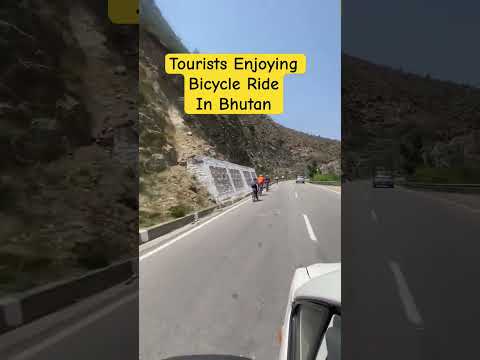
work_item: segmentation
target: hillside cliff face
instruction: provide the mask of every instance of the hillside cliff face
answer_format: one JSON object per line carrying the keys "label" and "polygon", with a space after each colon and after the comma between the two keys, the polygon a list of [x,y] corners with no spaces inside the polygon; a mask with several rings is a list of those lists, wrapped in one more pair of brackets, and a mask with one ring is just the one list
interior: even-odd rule
{"label": "hillside cliff face", "polygon": [[138,32],[134,29],[111,25],[102,2],[92,1],[6,1],[0,7],[0,149],[3,155],[0,165],[0,217],[2,224],[0,231],[0,261],[2,265],[0,292],[16,291],[98,267],[128,255],[137,245],[137,218],[136,151],[138,142],[135,138],[136,118]]}
{"label": "hillside cliff face", "polygon": [[[168,209],[180,202],[188,202],[194,207],[202,207],[209,203],[208,196],[199,193],[200,189],[186,172],[186,161],[196,155],[204,155],[255,168],[260,173],[290,176],[303,174],[308,163],[315,161],[320,165],[334,161],[339,162],[340,154],[340,142],[306,134],[282,126],[272,120],[269,116],[203,115],[189,115],[184,113],[182,100],[184,93],[182,76],[166,75],[164,68],[164,55],[175,51],[186,52],[185,48],[162,17],[160,12],[151,0],[143,0],[142,16],[140,43],[140,89],[142,102],[140,110],[140,165],[142,173],[140,207],[146,217],[162,213],[167,215],[158,217],[164,219],[168,217]],[[184,191],[172,183],[180,178],[185,182],[181,188],[195,187],[196,192]]]}
{"label": "hillside cliff face", "polygon": [[342,90],[343,154],[342,159],[344,171],[361,176],[369,175],[370,168],[376,164],[386,164],[405,174],[413,173],[418,167],[449,168],[479,168],[480,160],[480,90],[476,88],[432,79],[428,75],[420,76],[374,64],[346,55],[342,55]]}

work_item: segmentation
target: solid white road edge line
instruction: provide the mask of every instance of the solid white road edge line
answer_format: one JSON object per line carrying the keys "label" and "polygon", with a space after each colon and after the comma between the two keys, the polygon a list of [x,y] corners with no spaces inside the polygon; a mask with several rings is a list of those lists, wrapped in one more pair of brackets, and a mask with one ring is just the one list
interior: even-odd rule
{"label": "solid white road edge line", "polygon": [[341,195],[341,191],[336,191],[324,186],[325,185],[316,185],[312,184],[312,185],[322,189],[325,190],[332,192],[338,195]]}
{"label": "solid white road edge line", "polygon": [[431,200],[441,202],[458,207],[459,207],[465,210],[468,210],[475,213],[479,213],[480,211],[479,209],[476,209],[464,204],[448,199],[427,195],[429,194],[419,191],[417,191],[404,188],[401,188],[402,191],[407,192],[421,196],[422,196]]}
{"label": "solid white road edge line", "polygon": [[409,289],[408,285],[404,276],[398,264],[394,261],[390,261],[389,264],[392,271],[398,288],[400,297],[402,301],[406,315],[409,321],[417,326],[423,326],[423,321],[421,316],[416,305],[414,298]]}
{"label": "solid white road edge line", "polygon": [[303,215],[307,230],[311,240],[313,241],[317,241],[317,239],[314,232],[307,215],[303,214]]}
{"label": "solid white road edge line", "polygon": [[198,230],[215,220],[246,203],[252,200],[248,198],[234,206],[224,211],[208,220],[201,224],[189,230],[175,238],[156,248],[151,251],[146,253],[138,258],[140,262],[160,251],[175,243],[185,237]]}
{"label": "solid white road edge line", "polygon": [[26,349],[18,354],[10,358],[10,360],[23,360],[31,358],[35,355],[58,342],[82,329],[101,318],[109,314],[118,308],[136,299],[139,295],[135,293],[124,298],[106,307],[101,310],[86,317],[73,325],[66,328],[52,336],[40,342],[34,346]]}
{"label": "solid white road edge line", "polygon": [[[139,294],[137,293],[126,297],[106,307],[101,310],[86,317],[82,320],[71,326],[66,328],[52,336],[44,340],[32,347],[28,348],[11,358],[11,360],[25,360],[30,358],[49,347],[57,343],[67,337],[75,333],[114,311],[118,308],[138,298]],[[214,220],[248,202],[249,198],[248,198],[232,207],[194,228],[156,249],[140,257],[139,261],[153,254],[170,245]]]}

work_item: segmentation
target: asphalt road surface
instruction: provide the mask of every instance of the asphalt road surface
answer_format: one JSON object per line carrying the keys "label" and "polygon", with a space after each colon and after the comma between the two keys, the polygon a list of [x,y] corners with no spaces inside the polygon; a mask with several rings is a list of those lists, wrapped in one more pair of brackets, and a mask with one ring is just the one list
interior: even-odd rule
{"label": "asphalt road surface", "polygon": [[409,190],[398,187],[394,189],[373,188],[369,181],[349,183],[342,186],[342,304],[343,322],[342,355],[344,359],[466,359],[478,352],[478,329],[480,316],[479,271],[480,237],[480,195],[454,194]]}
{"label": "asphalt road surface", "polygon": [[[281,323],[291,277],[296,267],[322,261],[331,262],[340,260],[340,196],[342,204],[342,354],[344,359],[465,359],[477,351],[480,310],[479,278],[480,230],[480,195],[445,194],[401,189],[373,189],[369,181],[343,184],[341,196],[327,187],[290,183],[280,184],[255,204],[249,199],[181,234],[171,234],[167,242],[147,244],[141,251],[139,299],[136,284],[123,285],[0,337],[0,358],[16,360],[39,359],[133,359],[140,352],[141,359],[160,359],[181,354],[216,353],[246,355],[256,359],[276,359],[278,355],[275,333]],[[140,331],[140,351],[136,347]]]}
{"label": "asphalt road surface", "polygon": [[140,264],[140,359],[145,360],[164,359],[171,356],[191,354],[222,354],[241,355],[256,359],[274,359],[278,357],[279,346],[276,341],[276,333],[282,322],[291,279],[295,268],[319,262],[340,262],[340,191],[316,185],[286,182],[276,185],[256,203],[249,198],[230,211],[224,214],[158,251],[143,253]]}
{"label": "asphalt road surface", "polygon": [[138,358],[138,310],[139,306],[138,287],[138,282],[128,282],[114,287],[104,292],[10,332],[0,335],[0,359],[11,360],[64,360],[109,359],[128,360]]}
{"label": "asphalt road surface", "polygon": [[[249,198],[191,227],[150,242],[140,249],[140,281],[121,285],[8,333],[0,336],[0,359],[31,360],[136,359],[140,352],[140,359],[163,359],[174,355],[203,353],[247,355],[255,359],[277,359],[279,347],[275,339],[276,332],[281,324],[293,271],[297,267],[318,262],[337,262],[340,258],[340,195],[338,191],[314,185],[289,182],[276,185],[255,204]],[[140,350],[138,346],[140,332]]]}

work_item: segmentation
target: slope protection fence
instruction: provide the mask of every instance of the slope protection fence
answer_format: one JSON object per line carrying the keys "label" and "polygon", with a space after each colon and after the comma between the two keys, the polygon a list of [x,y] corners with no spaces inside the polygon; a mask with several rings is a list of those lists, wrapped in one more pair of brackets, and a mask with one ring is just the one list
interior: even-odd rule
{"label": "slope protection fence", "polygon": [[250,185],[253,179],[257,177],[255,169],[225,161],[219,160],[213,158],[201,156],[198,156],[188,161],[187,166],[187,170],[194,175],[199,182],[206,187],[209,193],[218,204],[238,198],[240,198],[251,192]]}

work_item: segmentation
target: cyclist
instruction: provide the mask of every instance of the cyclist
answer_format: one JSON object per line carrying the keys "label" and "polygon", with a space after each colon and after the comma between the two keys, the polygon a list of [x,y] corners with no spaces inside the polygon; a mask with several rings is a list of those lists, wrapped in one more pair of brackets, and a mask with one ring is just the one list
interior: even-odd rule
{"label": "cyclist", "polygon": [[257,179],[254,179],[251,184],[252,192],[252,197],[253,201],[257,201],[259,200],[258,195],[259,188],[258,184]]}
{"label": "cyclist", "polygon": [[266,189],[267,193],[269,191],[270,179],[269,175],[266,175],[265,178],[264,182],[265,184]]}
{"label": "cyclist", "polygon": [[263,175],[259,175],[259,176],[257,180],[257,181],[259,188],[259,194],[262,195],[262,193],[264,185],[265,177]]}

